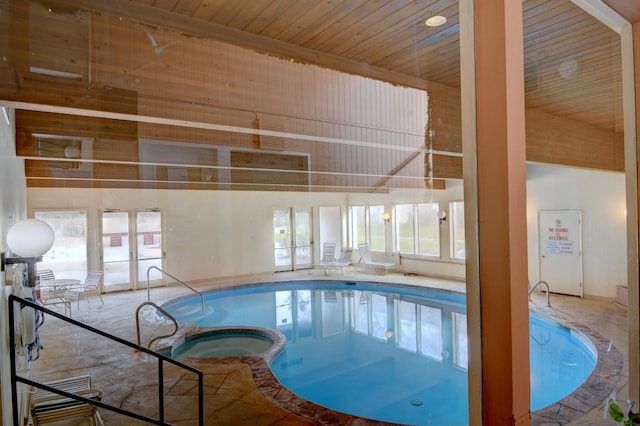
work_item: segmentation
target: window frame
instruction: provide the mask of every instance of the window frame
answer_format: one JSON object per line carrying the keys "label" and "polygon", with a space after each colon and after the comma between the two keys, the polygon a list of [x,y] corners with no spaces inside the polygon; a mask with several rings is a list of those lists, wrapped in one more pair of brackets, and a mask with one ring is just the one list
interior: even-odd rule
{"label": "window frame", "polygon": [[[466,249],[465,251],[466,244],[464,208],[464,201],[450,201],[449,204],[449,232],[450,237],[449,240],[449,255],[452,260],[462,261],[466,261]],[[459,236],[459,232],[456,230],[461,230],[462,236],[461,243],[463,248],[458,248],[456,241]],[[456,254],[462,250],[462,256]],[[463,217],[459,217],[460,213]]]}

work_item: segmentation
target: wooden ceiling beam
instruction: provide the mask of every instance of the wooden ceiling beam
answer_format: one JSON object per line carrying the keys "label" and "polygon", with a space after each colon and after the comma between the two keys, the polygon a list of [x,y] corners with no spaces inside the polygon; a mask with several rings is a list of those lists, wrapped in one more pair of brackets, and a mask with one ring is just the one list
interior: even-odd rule
{"label": "wooden ceiling beam", "polygon": [[628,21],[632,23],[640,22],[640,1],[636,0],[603,0],[604,3]]}

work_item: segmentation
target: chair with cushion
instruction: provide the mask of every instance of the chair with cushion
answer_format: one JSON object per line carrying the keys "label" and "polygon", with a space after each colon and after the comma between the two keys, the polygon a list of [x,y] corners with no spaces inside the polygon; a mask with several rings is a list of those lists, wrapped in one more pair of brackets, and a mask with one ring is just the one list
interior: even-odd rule
{"label": "chair with cushion", "polygon": [[[97,294],[101,301],[102,305],[104,305],[104,302],[101,296],[100,287],[100,282],[102,278],[103,274],[102,272],[89,272],[86,278],[84,283],[80,286],[76,288],[69,289],[65,291],[65,298],[70,301],[71,300],[77,300],[78,310],[80,305],[80,300],[82,297],[86,297],[91,294]],[[88,297],[87,299],[88,303],[89,301]]]}

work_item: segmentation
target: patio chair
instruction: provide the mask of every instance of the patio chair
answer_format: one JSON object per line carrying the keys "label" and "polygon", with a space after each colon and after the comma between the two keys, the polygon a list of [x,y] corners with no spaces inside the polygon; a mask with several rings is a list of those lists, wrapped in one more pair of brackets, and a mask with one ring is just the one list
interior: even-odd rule
{"label": "patio chair", "polygon": [[380,269],[384,268],[385,274],[391,269],[396,269],[398,264],[387,262],[381,262],[373,261],[370,249],[368,244],[359,244],[358,248],[361,258],[361,262],[364,264],[366,269]]}
{"label": "patio chair", "polygon": [[40,282],[45,281],[51,281],[55,279],[55,276],[53,271],[49,269],[43,269],[37,271],[37,276]]}
{"label": "patio chair", "polygon": [[336,243],[323,243],[322,255],[320,263],[314,264],[313,266],[315,270],[315,268],[322,269],[327,276],[328,270],[336,261],[335,256]]}
{"label": "patio chair", "polygon": [[[99,285],[102,278],[103,272],[89,272],[86,278],[84,283],[79,287],[73,288],[66,290],[64,294],[66,299],[69,301],[73,300],[77,300],[78,310],[79,308],[80,300],[82,297],[86,297],[91,294],[97,294],[101,301],[102,305],[105,305],[101,295]],[[90,302],[88,298],[87,297],[87,301]]]}
{"label": "patio chair", "polygon": [[54,272],[49,269],[37,270],[38,283],[36,287],[36,293],[38,301],[42,306],[54,306],[63,305],[65,316],[68,312],[71,316],[71,307],[70,303],[66,298],[64,294],[64,287],[60,287],[56,285],[56,280]]}

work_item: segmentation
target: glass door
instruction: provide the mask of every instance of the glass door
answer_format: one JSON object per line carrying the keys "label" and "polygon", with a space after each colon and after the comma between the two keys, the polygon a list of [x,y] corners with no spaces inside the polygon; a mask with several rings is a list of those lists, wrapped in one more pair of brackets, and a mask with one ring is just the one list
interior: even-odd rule
{"label": "glass door", "polygon": [[294,270],[308,268],[312,266],[312,232],[311,209],[294,209],[294,233],[295,237],[294,244],[295,249],[294,256]]}
{"label": "glass door", "polygon": [[87,210],[64,210],[62,211],[35,211],[35,218],[48,223],[54,231],[55,239],[54,243],[50,250],[42,256],[42,261],[37,264],[39,269],[51,269],[57,278],[67,278],[84,280],[89,269],[87,259]]}
{"label": "glass door", "polygon": [[146,288],[148,278],[150,286],[160,286],[165,284],[164,275],[156,269],[148,269],[153,267],[164,270],[164,256],[163,221],[162,212],[158,209],[139,211],[136,212],[137,260],[137,288]]}
{"label": "glass door", "polygon": [[130,248],[129,240],[130,236],[129,213],[125,211],[103,211],[101,214],[101,259],[104,276],[103,284],[105,292],[125,290],[132,290],[131,269],[131,259],[133,259],[133,255]]}
{"label": "glass door", "polygon": [[310,209],[294,209],[288,208],[282,209],[274,210],[274,264],[276,272],[309,268],[312,263],[312,218]]}
{"label": "glass door", "polygon": [[283,271],[288,271],[292,269],[292,257],[293,259],[292,251],[291,226],[290,209],[284,209],[280,210],[274,210],[273,216],[274,222],[274,266],[276,272]]}

